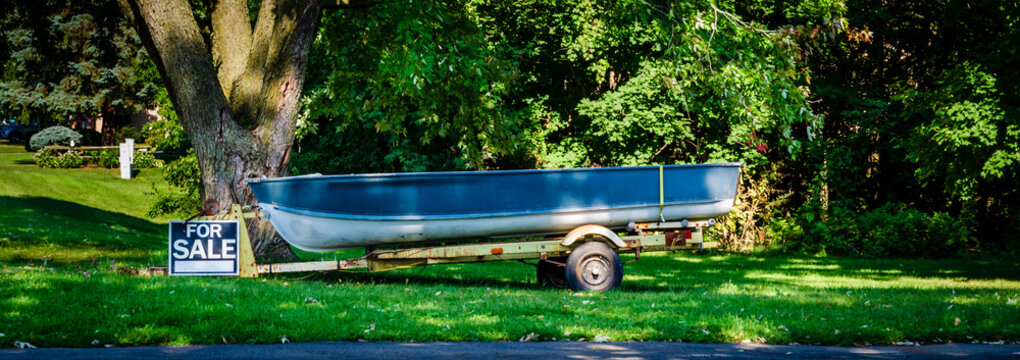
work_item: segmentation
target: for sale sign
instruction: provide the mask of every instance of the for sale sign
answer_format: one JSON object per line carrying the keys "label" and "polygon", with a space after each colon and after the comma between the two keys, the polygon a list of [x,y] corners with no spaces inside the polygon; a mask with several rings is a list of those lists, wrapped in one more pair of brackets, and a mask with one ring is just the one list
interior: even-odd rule
{"label": "for sale sign", "polygon": [[169,232],[169,275],[189,275],[193,276],[204,275],[221,276],[238,275],[239,271],[238,249],[239,229],[238,220],[215,220],[211,221],[174,221],[170,223]]}

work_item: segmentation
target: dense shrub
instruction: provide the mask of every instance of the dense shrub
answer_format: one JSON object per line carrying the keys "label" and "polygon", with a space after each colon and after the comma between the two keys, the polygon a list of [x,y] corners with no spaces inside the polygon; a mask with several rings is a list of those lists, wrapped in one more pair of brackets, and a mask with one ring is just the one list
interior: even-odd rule
{"label": "dense shrub", "polygon": [[162,160],[156,159],[153,153],[149,152],[136,152],[134,158],[133,168],[160,168],[164,166],[164,162]]}
{"label": "dense shrub", "polygon": [[198,193],[201,183],[200,171],[196,157],[190,150],[187,155],[180,158],[166,165],[164,169],[164,177],[170,185],[180,188],[190,193]]}
{"label": "dense shrub", "polygon": [[181,155],[191,146],[190,141],[179,121],[167,119],[160,121],[155,121],[148,123],[143,127],[142,132],[145,138],[144,142],[157,150],[168,154]]}
{"label": "dense shrub", "polygon": [[114,168],[119,167],[119,152],[115,150],[106,150],[98,153],[94,159],[96,164],[101,167],[110,168]]}
{"label": "dense shrub", "polygon": [[81,153],[73,150],[62,153],[58,153],[57,151],[48,149],[43,149],[32,156],[38,166],[46,168],[81,168],[86,162]]}
{"label": "dense shrub", "polygon": [[144,137],[134,126],[130,125],[125,125],[118,130],[118,141],[122,142],[126,139],[134,139],[137,144],[143,142]]}
{"label": "dense shrub", "polygon": [[858,212],[851,211],[842,207],[833,207],[828,218],[817,218],[810,209],[792,217],[774,220],[772,228],[783,242],[781,246],[786,250],[803,251],[818,253],[872,257],[900,257],[919,256],[936,257],[956,255],[976,250],[977,241],[968,229],[972,226],[968,220],[954,218],[942,212],[927,213],[898,204],[887,204],[879,208]]}
{"label": "dense shrub", "polygon": [[92,164],[96,163],[98,159],[99,151],[94,151],[91,150],[87,151],[81,151],[79,152],[82,158],[84,165]]}
{"label": "dense shrub", "polygon": [[32,136],[29,142],[29,146],[32,151],[37,151],[45,146],[54,145],[70,145],[71,140],[77,144],[81,143],[83,137],[72,129],[62,126],[52,126],[41,131]]}
{"label": "dense shrub", "polygon": [[54,168],[58,167],[57,158],[59,154],[55,150],[44,149],[38,152],[33,155],[33,159],[38,166],[45,168]]}
{"label": "dense shrub", "polygon": [[199,190],[201,183],[200,173],[196,157],[190,150],[187,155],[165,165],[163,176],[173,188],[165,190],[161,190],[153,185],[152,194],[155,200],[147,212],[147,216],[152,217],[175,214],[182,216],[191,215],[200,205],[200,195]]}
{"label": "dense shrub", "polygon": [[181,217],[185,217],[193,215],[200,206],[200,199],[197,193],[191,194],[172,189],[168,189],[162,190],[153,186],[151,195],[156,199],[150,206],[146,213],[149,218],[164,215],[175,215]]}
{"label": "dense shrub", "polygon": [[84,164],[84,160],[80,152],[72,150],[65,152],[56,158],[57,167],[62,168],[81,168]]}

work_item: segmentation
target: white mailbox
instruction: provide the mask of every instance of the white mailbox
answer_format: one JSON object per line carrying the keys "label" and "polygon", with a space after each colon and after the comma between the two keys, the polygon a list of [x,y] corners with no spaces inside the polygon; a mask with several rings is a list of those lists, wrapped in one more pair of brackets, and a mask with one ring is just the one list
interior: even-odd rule
{"label": "white mailbox", "polygon": [[131,179],[132,166],[134,158],[134,139],[125,139],[125,142],[119,145],[119,159],[122,179]]}

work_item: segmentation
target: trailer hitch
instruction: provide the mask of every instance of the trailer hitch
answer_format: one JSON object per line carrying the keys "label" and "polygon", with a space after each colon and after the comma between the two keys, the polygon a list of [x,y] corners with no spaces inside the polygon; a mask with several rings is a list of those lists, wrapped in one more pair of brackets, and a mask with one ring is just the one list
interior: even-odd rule
{"label": "trailer hitch", "polygon": [[200,216],[213,216],[217,214],[220,206],[218,202],[214,199],[209,199],[199,208],[199,212],[184,221],[186,223]]}

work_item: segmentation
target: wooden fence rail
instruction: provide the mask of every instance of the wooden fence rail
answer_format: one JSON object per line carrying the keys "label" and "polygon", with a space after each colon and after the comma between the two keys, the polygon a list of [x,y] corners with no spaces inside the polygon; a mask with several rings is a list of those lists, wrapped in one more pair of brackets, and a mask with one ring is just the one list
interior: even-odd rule
{"label": "wooden fence rail", "polygon": [[[83,151],[91,151],[114,150],[119,150],[119,146],[77,146],[73,147],[58,145],[50,145],[43,148],[56,151],[66,151],[70,150]],[[147,145],[137,145],[134,147],[136,151],[150,151],[151,146]]]}

